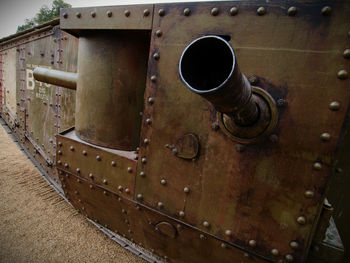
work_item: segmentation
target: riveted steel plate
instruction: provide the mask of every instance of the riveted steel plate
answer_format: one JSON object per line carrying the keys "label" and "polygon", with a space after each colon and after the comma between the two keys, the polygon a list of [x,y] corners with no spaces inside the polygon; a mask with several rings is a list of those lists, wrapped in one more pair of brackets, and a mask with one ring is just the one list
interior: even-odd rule
{"label": "riveted steel plate", "polygon": [[17,53],[16,48],[12,48],[2,52],[2,61],[3,65],[7,65],[2,68],[2,82],[3,106],[5,107],[4,111],[6,112],[7,118],[4,118],[12,128],[16,117],[16,104],[17,94],[16,90],[17,80]]}
{"label": "riveted steel plate", "polygon": [[[258,1],[235,1],[229,2],[155,5],[154,17],[141,141],[148,139],[148,144],[141,144],[135,195],[143,194],[143,203],[227,241],[274,260],[293,257],[295,263],[305,261],[313,230],[316,226],[328,179],[335,162],[334,153],[342,133],[342,127],[350,101],[349,80],[338,78],[338,72],[343,69],[349,72],[350,66],[342,55],[348,44],[348,33],[350,22],[347,18],[350,6],[344,1],[326,2],[309,1],[305,4],[301,1],[272,3],[262,3]],[[253,145],[246,146],[238,145],[217,128],[216,113],[212,105],[197,95],[190,92],[179,79],[178,64],[182,52],[186,46],[198,37],[211,34],[221,36],[228,40],[235,51],[240,70],[248,77],[256,76],[255,85],[268,91],[279,104],[279,122],[270,139]],[[200,147],[198,160],[184,160],[177,158],[167,145],[175,145],[177,138],[189,132],[198,135]],[[288,15],[287,10],[294,5],[298,10],[294,16]],[[324,14],[322,10],[328,4],[332,9],[331,15]],[[298,241],[298,249],[290,248],[290,241]],[[235,6],[239,12],[233,16],[230,10]],[[312,197],[304,197],[307,190],[313,191]],[[278,249],[278,256],[271,255],[272,249]],[[265,12],[257,14],[259,7],[264,7]],[[339,102],[339,108],[331,106],[334,101]]]}
{"label": "riveted steel plate", "polygon": [[26,132],[33,142],[35,147],[41,148],[41,152],[45,154],[52,164],[53,163],[55,151],[54,143],[56,131],[56,125],[57,111],[55,106],[57,101],[56,87],[52,85],[33,80],[33,71],[37,66],[51,68],[55,68],[55,65],[51,65],[51,54],[57,50],[58,46],[52,35],[43,38],[34,40],[24,45],[22,52],[25,52],[25,60],[23,60],[25,71],[25,89],[26,115]]}
{"label": "riveted steel plate", "polygon": [[[55,64],[58,60],[57,66],[59,70],[76,73],[77,72],[78,42],[78,38],[75,37],[65,32],[60,30],[58,37],[59,47],[54,54],[54,58]],[[58,132],[62,132],[75,125],[75,105],[76,91],[69,89],[60,87],[56,87],[58,95],[58,102],[56,106],[58,115],[57,118],[57,124]]]}
{"label": "riveted steel plate", "polygon": [[[86,216],[120,235],[149,250],[161,257],[176,262],[265,262],[261,259],[254,256],[250,256],[238,248],[230,245],[209,235],[205,235],[200,231],[188,225],[183,224],[176,220],[121,196],[75,175],[62,171],[59,176],[64,190],[67,197],[76,209]],[[159,232],[156,227],[160,222],[169,224],[177,233],[176,238],[170,237]]]}
{"label": "riveted steel plate", "polygon": [[130,198],[132,198],[134,191],[134,185],[136,169],[136,163],[135,159],[137,155],[133,152],[119,151],[93,145],[83,141],[76,136],[75,131],[72,129],[57,136],[57,159],[56,163],[58,168],[68,172],[76,174],[88,180],[92,183],[98,184],[111,191],[117,192]]}
{"label": "riveted steel plate", "polygon": [[60,18],[60,28],[76,34],[83,30],[110,29],[123,29],[121,30],[132,29],[138,30],[145,29],[152,29],[153,5],[135,5],[131,6],[121,6],[99,7],[77,8],[61,9]]}

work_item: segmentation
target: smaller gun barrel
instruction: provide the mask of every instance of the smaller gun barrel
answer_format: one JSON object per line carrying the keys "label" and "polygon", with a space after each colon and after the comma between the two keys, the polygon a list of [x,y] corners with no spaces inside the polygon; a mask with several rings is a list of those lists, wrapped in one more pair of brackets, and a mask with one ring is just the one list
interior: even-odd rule
{"label": "smaller gun barrel", "polygon": [[77,73],[73,73],[56,70],[48,69],[38,67],[34,69],[33,74],[35,80],[55,85],[64,87],[70,89],[76,90],[77,80]]}

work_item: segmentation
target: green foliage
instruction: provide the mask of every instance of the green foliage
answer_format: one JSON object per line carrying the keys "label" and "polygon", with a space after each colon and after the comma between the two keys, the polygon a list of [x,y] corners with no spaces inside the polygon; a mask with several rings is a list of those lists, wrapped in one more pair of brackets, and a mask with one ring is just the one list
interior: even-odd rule
{"label": "green foliage", "polygon": [[42,6],[39,11],[35,16],[34,18],[29,19],[25,19],[25,21],[24,25],[18,26],[17,29],[17,33],[25,30],[34,26],[36,26],[52,20],[59,17],[60,9],[61,8],[70,8],[71,6],[70,4],[66,3],[62,0],[53,0],[52,6],[51,9],[46,5]]}

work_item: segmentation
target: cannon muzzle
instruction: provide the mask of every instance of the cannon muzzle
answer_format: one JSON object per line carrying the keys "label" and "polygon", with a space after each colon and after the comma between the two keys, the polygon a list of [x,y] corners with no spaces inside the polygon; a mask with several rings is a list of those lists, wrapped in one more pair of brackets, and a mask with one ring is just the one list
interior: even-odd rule
{"label": "cannon muzzle", "polygon": [[76,90],[77,77],[77,73],[73,73],[50,69],[38,67],[34,69],[33,74],[35,80],[55,85],[60,86],[71,89]]}
{"label": "cannon muzzle", "polygon": [[182,82],[193,92],[198,94],[212,103],[216,110],[220,113],[219,120],[226,131],[236,140],[242,142],[253,142],[260,136],[270,132],[275,127],[277,118],[276,117],[277,112],[273,98],[265,91],[256,87],[252,87],[246,77],[241,72],[238,66],[236,57],[233,49],[227,41],[221,37],[213,35],[209,35],[200,37],[191,42],[184,50],[179,61],[179,72]]}

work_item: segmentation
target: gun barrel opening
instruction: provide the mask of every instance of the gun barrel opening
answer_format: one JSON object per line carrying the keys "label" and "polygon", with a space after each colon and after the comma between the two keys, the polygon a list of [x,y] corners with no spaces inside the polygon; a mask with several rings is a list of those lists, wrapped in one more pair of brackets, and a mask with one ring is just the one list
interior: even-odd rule
{"label": "gun barrel opening", "polygon": [[214,36],[205,36],[194,41],[185,49],[180,60],[180,76],[190,90],[196,93],[202,93],[211,92],[227,82],[233,71],[235,66],[235,56],[232,49],[228,43],[220,37]]}

